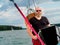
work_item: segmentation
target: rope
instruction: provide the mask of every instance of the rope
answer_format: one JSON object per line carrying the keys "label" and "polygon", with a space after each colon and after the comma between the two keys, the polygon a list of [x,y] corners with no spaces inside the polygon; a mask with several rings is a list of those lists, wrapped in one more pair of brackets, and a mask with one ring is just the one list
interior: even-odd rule
{"label": "rope", "polygon": [[35,2],[36,1],[32,0],[34,5],[34,7],[36,7]]}
{"label": "rope", "polygon": [[[28,0],[28,4],[29,6],[27,6],[28,10],[27,9],[27,14],[32,13],[30,12],[34,12],[36,11],[30,8],[30,1]],[[36,7],[35,2],[34,0],[30,0],[33,2],[34,8]]]}
{"label": "rope", "polygon": [[27,10],[28,8],[27,12],[27,16],[30,12],[31,13],[29,9],[30,9],[30,1],[28,0]]}

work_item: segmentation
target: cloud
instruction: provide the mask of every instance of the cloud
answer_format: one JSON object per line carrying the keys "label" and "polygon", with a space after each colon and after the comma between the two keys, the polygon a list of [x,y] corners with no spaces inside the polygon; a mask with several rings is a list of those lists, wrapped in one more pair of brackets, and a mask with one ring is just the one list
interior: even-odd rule
{"label": "cloud", "polygon": [[3,5],[0,5],[0,9],[2,6]]}
{"label": "cloud", "polygon": [[[12,5],[14,4],[7,0],[6,1],[4,0],[1,2],[3,5],[0,4],[1,11],[0,12],[0,24],[4,24],[13,25],[20,26],[18,25],[25,27],[24,19],[23,18],[16,8]],[[53,2],[52,0],[48,0],[44,1],[46,0],[39,1],[41,0],[36,1],[38,0],[35,0],[35,2],[38,6],[42,8],[43,10],[44,15],[47,16],[50,22],[52,23],[56,22],[54,23],[60,22],[58,20],[60,19],[60,15],[59,17],[60,14],[59,11],[60,13],[60,5],[59,7],[60,2]],[[25,16],[27,16],[27,12],[28,8],[25,7],[28,5],[29,5],[28,0],[23,0],[25,1],[21,0],[15,0],[15,1],[18,5],[19,7],[22,11]],[[30,4],[31,2],[30,7],[34,9],[35,8],[33,3],[32,2],[34,1],[30,0],[31,1]],[[22,1],[23,1],[23,2],[22,3]],[[4,2],[6,3],[3,3]],[[21,2],[21,3],[20,4],[20,2]],[[41,2],[43,3],[40,3]],[[45,2],[45,3],[44,4],[44,2]],[[1,9],[1,7],[2,7],[2,8]],[[56,15],[57,15],[57,16],[56,17]],[[53,20],[54,20],[54,21],[53,22]]]}
{"label": "cloud", "polygon": [[3,5],[0,4],[0,9]]}
{"label": "cloud", "polygon": [[60,21],[60,16],[56,16],[48,18],[51,24],[52,23],[53,24],[60,23],[59,19]]}
{"label": "cloud", "polygon": [[[23,24],[24,23],[24,20],[20,13],[18,12],[18,10],[14,7],[13,8],[9,8],[6,11],[2,11],[0,12],[0,20],[2,23],[11,24],[13,25],[14,24],[14,25]],[[26,14],[26,8],[25,7],[20,7],[25,16],[26,16],[25,14]],[[1,20],[2,20],[2,21]],[[5,20],[5,21],[4,20]],[[3,22],[4,21],[4,22]]]}

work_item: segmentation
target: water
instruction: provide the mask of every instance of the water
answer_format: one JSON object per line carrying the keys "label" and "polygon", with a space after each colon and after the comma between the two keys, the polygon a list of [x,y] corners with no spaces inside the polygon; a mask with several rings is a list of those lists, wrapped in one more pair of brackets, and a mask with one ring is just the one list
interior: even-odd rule
{"label": "water", "polygon": [[[26,31],[27,30],[14,30],[10,31],[0,31],[0,45],[32,45],[31,39],[28,35]],[[59,43],[58,45],[60,45]]]}
{"label": "water", "polygon": [[27,30],[14,30],[12,31],[0,31],[0,45],[32,45],[31,40],[31,39],[28,35],[26,31]]}

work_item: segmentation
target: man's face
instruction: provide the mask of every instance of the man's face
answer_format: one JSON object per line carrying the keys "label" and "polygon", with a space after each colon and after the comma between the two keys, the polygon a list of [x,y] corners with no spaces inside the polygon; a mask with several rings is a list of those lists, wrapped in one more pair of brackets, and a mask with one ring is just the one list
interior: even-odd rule
{"label": "man's face", "polygon": [[36,15],[41,15],[42,14],[42,10],[40,8],[36,8]]}

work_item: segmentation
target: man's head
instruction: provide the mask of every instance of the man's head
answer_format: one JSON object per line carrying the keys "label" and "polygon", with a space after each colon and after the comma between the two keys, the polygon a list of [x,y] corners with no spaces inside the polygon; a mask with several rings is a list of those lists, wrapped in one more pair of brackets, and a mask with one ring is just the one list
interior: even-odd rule
{"label": "man's head", "polygon": [[41,15],[42,13],[42,9],[38,7],[36,7],[35,9],[36,13],[35,11],[36,15]]}

